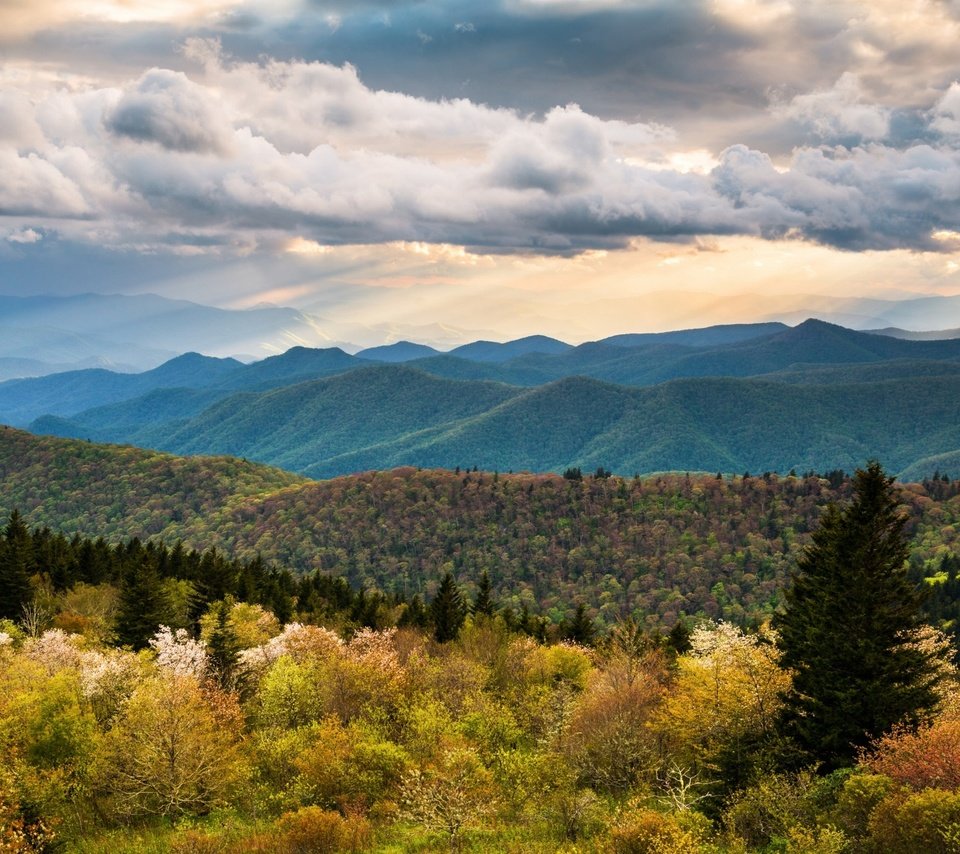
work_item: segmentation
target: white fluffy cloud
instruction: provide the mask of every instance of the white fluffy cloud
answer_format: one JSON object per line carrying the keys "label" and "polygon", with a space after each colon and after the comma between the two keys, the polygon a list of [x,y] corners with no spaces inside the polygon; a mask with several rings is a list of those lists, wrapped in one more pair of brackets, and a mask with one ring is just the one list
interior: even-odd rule
{"label": "white fluffy cloud", "polygon": [[822,140],[861,140],[866,141],[882,139],[889,134],[891,109],[883,105],[867,102],[859,78],[851,72],[845,72],[831,88],[795,96],[789,103],[777,106],[774,111],[775,115],[796,121],[807,126]]}
{"label": "white fluffy cloud", "polygon": [[190,75],[156,67],[120,87],[50,85],[46,90],[8,91],[0,100],[0,128],[0,213],[14,229],[42,225],[73,239],[125,247],[183,252],[288,245],[291,237],[326,244],[414,241],[486,247],[489,251],[563,253],[625,245],[637,235],[674,239],[704,234],[790,236],[845,248],[940,248],[932,233],[960,230],[960,154],[953,146],[960,108],[957,86],[941,93],[926,115],[939,143],[899,149],[881,142],[889,126],[890,110],[867,103],[855,77],[843,76],[833,88],[799,96],[778,109],[792,119],[809,123],[825,139],[853,137],[862,143],[797,149],[789,165],[777,164],[763,153],[739,144],[718,155],[719,165],[708,174],[664,168],[677,141],[668,129],[654,124],[597,118],[570,104],[538,118],[465,100],[435,101],[366,87],[353,67],[298,61],[235,62],[223,56],[216,42],[190,41],[185,51],[201,68]]}

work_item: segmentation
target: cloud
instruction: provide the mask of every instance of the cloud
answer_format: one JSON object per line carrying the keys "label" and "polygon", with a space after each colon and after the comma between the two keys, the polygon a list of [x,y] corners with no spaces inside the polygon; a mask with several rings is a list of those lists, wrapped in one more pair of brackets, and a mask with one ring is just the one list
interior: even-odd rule
{"label": "cloud", "polygon": [[79,187],[50,161],[32,152],[23,156],[12,150],[0,149],[0,209],[0,216],[41,216],[57,218],[81,217],[91,212]]}
{"label": "cloud", "polygon": [[777,105],[773,111],[775,116],[795,121],[807,127],[815,136],[824,141],[854,143],[882,139],[889,134],[892,109],[882,105],[865,102],[864,93],[859,77],[851,72],[844,72],[832,87],[796,96],[786,104]]}
{"label": "cloud", "polygon": [[31,228],[22,228],[9,233],[4,237],[8,242],[18,244],[32,244],[40,241],[44,238],[41,233]]}
{"label": "cloud", "polygon": [[247,253],[256,247],[281,252],[293,238],[320,246],[406,242],[470,247],[474,252],[568,254],[626,246],[637,237],[677,240],[735,234],[803,240],[851,250],[902,248],[947,251],[934,232],[960,231],[960,156],[951,136],[960,108],[959,87],[947,87],[920,116],[932,140],[899,146],[881,138],[892,114],[866,103],[856,78],[843,78],[830,88],[794,97],[781,110],[845,141],[797,148],[787,161],[740,142],[716,154],[698,149],[697,170],[684,165],[683,152],[691,150],[671,129],[652,123],[602,118],[573,105],[553,108],[541,117],[458,99],[432,100],[367,86],[354,66],[270,59],[254,62],[232,60],[214,41],[193,41],[185,53],[202,67],[192,74],[155,67],[120,87],[57,86],[0,104],[17,117],[0,152],[0,210],[14,229],[39,225],[73,241],[160,253]]}
{"label": "cloud", "polygon": [[139,79],[131,90],[125,92],[113,110],[103,118],[110,133],[141,142],[152,142],[174,151],[193,152],[226,153],[230,146],[230,129],[212,94],[204,88],[193,83],[182,73],[157,68],[149,70]]}
{"label": "cloud", "polygon": [[960,83],[955,81],[937,102],[931,111],[931,128],[944,136],[956,139],[960,137]]}

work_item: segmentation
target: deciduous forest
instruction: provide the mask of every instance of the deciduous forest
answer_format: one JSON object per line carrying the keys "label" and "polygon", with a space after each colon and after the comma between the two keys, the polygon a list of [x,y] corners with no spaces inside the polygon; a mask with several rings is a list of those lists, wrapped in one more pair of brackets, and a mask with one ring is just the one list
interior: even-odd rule
{"label": "deciduous forest", "polygon": [[[4,759],[0,780],[0,846],[10,851],[150,852],[462,851],[667,852],[953,852],[960,838],[960,687],[954,646],[956,562],[943,542],[932,546],[932,513],[956,500],[956,485],[938,477],[924,487],[896,488],[876,465],[849,477],[678,477],[631,481],[570,471],[566,478],[499,477],[489,473],[394,473],[338,482],[385,508],[398,488],[412,505],[452,503],[475,543],[480,500],[492,502],[491,553],[513,534],[519,507],[533,519],[564,512],[566,554],[621,530],[617,513],[690,521],[709,499],[731,512],[685,540],[690,566],[702,561],[699,541],[727,528],[711,547],[725,555],[740,520],[764,505],[763,525],[781,527],[778,508],[791,507],[796,549],[780,549],[761,607],[722,611],[653,610],[657,619],[637,619],[645,604],[604,610],[604,590],[593,600],[583,585],[538,604],[531,584],[517,603],[496,562],[475,563],[472,577],[452,558],[439,564],[440,579],[409,594],[350,584],[323,565],[296,573],[276,562],[154,540],[72,536],[28,525],[14,510],[0,537],[0,722]],[[785,535],[767,530],[749,541],[758,563],[731,561],[728,580],[712,582],[713,596],[774,553],[755,546]],[[655,536],[677,548],[677,532],[668,520]],[[415,516],[406,542],[425,541]],[[628,539],[608,548],[643,551]]]}

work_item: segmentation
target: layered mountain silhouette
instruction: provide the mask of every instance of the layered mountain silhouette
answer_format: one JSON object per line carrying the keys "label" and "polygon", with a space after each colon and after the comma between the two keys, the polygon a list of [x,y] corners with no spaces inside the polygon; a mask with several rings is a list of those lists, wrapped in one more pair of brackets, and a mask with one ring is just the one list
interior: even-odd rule
{"label": "layered mountain silhouette", "polygon": [[133,444],[183,454],[232,454],[316,477],[401,465],[543,471],[603,467],[625,474],[667,470],[723,471],[852,468],[876,456],[896,472],[960,450],[960,340],[913,340],[858,332],[813,319],[794,327],[763,323],[614,338],[573,347],[539,336],[498,345],[485,342],[450,353],[406,360],[398,357],[417,353],[413,345],[390,350],[380,362],[340,350],[298,347],[252,364],[188,354],[140,375],[86,370],[0,384],[0,420],[54,435]]}

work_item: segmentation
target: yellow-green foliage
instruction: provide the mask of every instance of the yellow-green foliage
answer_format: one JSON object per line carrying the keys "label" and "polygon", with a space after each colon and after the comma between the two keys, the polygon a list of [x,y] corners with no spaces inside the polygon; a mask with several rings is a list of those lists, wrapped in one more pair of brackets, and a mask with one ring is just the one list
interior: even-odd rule
{"label": "yellow-green foliage", "polygon": [[[39,850],[55,839],[81,854],[345,851],[424,852],[706,853],[867,854],[960,851],[960,793],[947,788],[920,790],[868,771],[878,755],[894,765],[904,756],[882,740],[859,768],[822,777],[810,770],[778,775],[756,760],[731,764],[728,753],[773,754],[770,719],[779,688],[789,683],[765,641],[721,625],[702,629],[690,653],[672,657],[630,623],[596,650],[568,644],[546,645],[510,632],[499,618],[468,624],[462,641],[441,645],[414,629],[360,630],[344,637],[324,627],[290,624],[281,631],[265,609],[236,602],[230,609],[252,645],[241,654],[236,690],[223,690],[189,644],[134,654],[108,647],[93,633],[71,635],[57,628],[32,638],[5,626],[0,658],[0,846],[15,838],[23,851]],[[948,702],[935,730],[949,731],[956,706]],[[745,783],[731,783],[733,773],[749,776]],[[912,765],[894,771],[907,780]]]}

